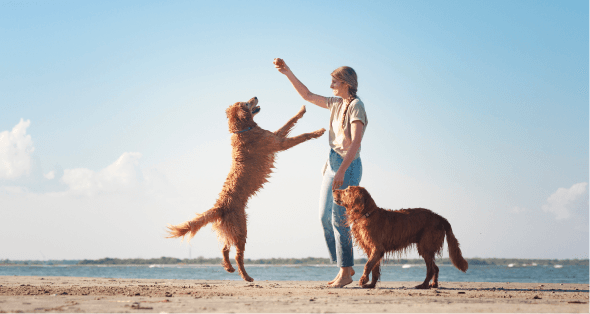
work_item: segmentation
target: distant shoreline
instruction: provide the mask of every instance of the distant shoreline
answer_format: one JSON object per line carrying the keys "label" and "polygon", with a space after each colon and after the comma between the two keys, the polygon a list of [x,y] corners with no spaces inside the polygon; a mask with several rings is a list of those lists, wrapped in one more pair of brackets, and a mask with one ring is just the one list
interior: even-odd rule
{"label": "distant shoreline", "polygon": [[[0,266],[39,265],[72,265],[83,266],[102,265],[106,266],[113,265],[125,265],[129,266],[152,265],[219,265],[221,262],[221,258],[208,258],[182,259],[167,257],[143,259],[129,259],[107,258],[95,260],[48,260],[44,261],[40,260],[0,260]],[[508,266],[511,265],[515,267],[536,266],[553,266],[557,265],[566,266],[590,266],[589,259],[521,259],[499,258],[465,258],[470,265]],[[324,265],[329,266],[334,264],[329,259],[308,257],[309,258],[282,258],[260,259],[244,259],[245,264],[253,266],[259,265],[292,266],[307,266]],[[390,258],[382,265],[424,265],[424,259],[402,259]],[[438,265],[451,265],[449,258],[441,258],[436,260]],[[355,264],[365,264],[367,260],[365,257],[360,259],[355,259]],[[231,262],[235,262],[232,258]]]}

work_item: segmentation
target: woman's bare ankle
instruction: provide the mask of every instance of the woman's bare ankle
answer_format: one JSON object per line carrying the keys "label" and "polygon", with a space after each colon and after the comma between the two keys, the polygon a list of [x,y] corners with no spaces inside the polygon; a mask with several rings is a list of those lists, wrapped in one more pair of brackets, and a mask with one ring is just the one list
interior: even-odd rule
{"label": "woman's bare ankle", "polygon": [[[341,281],[341,278],[345,277],[350,277],[354,274],[354,270],[352,270],[352,267],[340,267],[339,271],[336,277],[332,280],[328,282],[328,285],[331,285],[337,282]],[[353,273],[352,274],[350,273],[351,269]],[[346,280],[344,281],[349,281],[347,280]]]}
{"label": "woman's bare ankle", "polygon": [[342,276],[351,277],[355,274],[354,269],[350,266],[348,267],[343,267],[341,268],[341,272]]}

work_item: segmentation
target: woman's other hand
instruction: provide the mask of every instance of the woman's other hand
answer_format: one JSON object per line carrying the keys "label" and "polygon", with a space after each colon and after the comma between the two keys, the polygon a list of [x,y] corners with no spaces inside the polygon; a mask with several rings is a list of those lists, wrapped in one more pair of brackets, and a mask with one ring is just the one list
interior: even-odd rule
{"label": "woman's other hand", "polygon": [[[344,172],[346,171],[341,171],[341,169],[339,169],[336,173],[333,180],[333,184],[332,189],[333,191],[339,189],[340,189],[344,182]],[[342,168],[341,166],[340,168]]]}
{"label": "woman's other hand", "polygon": [[361,142],[362,138],[362,132],[364,125],[362,121],[356,120],[351,123],[351,132],[352,142],[347,153],[334,177],[333,182],[332,190],[340,189],[344,182],[344,178],[346,170],[350,165],[354,159],[354,158],[360,147]]}
{"label": "woman's other hand", "polygon": [[286,75],[290,70],[288,66],[286,64],[283,59],[279,58],[275,58],[273,61],[273,63],[279,72]]}

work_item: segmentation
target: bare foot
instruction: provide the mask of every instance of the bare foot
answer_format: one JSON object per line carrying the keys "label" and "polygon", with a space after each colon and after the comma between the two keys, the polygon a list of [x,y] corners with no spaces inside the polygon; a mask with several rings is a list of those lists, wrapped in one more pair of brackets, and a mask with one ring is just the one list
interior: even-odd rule
{"label": "bare foot", "polygon": [[327,283],[329,285],[331,285],[335,282],[340,279],[340,271],[335,278]]}
{"label": "bare foot", "polygon": [[[328,282],[328,285],[332,285],[334,282],[339,281],[343,274],[343,268],[341,268],[341,269],[337,275],[334,279]],[[351,266],[350,268],[350,277],[354,276],[355,272],[353,268]]]}
{"label": "bare foot", "polygon": [[330,283],[329,287],[336,288],[341,288],[353,282],[352,278],[349,276],[345,276],[347,277],[341,277],[337,280],[335,280],[331,285]]}

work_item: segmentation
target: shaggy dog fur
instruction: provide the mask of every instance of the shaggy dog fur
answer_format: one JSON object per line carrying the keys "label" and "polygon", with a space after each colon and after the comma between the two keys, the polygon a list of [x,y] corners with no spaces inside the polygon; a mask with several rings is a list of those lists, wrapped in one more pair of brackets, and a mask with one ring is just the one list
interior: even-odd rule
{"label": "shaggy dog fur", "polygon": [[[351,186],[344,190],[337,190],[333,192],[334,202],[346,208],[347,222],[352,225],[351,231],[357,245],[369,256],[359,283],[364,288],[374,288],[380,276],[380,264],[383,257],[386,253],[402,253],[416,245],[419,254],[424,258],[427,268],[426,280],[415,288],[419,289],[438,288],[438,277],[439,269],[435,263],[435,255],[441,255],[445,236],[446,234],[450,258],[454,266],[464,272],[468,269],[468,263],[462,256],[459,244],[452,231],[451,226],[445,218],[427,209],[419,208],[395,210],[386,210],[378,207],[368,192],[363,187]],[[368,276],[372,270],[372,281],[368,285]],[[431,278],[433,282],[429,285]]]}
{"label": "shaggy dog fur", "polygon": [[235,271],[229,260],[229,254],[231,246],[235,246],[237,251],[235,258],[241,277],[247,281],[254,281],[245,271],[243,262],[247,233],[247,216],[245,209],[249,198],[259,191],[269,178],[272,171],[276,153],[290,148],[305,141],[320,137],[324,133],[325,129],[292,137],[287,137],[289,132],[306,111],[305,106],[281,128],[274,133],[260,128],[253,120],[253,116],[259,112],[258,100],[255,96],[247,102],[238,102],[229,107],[226,111],[231,136],[232,154],[232,163],[231,168],[218,199],[213,208],[184,223],[174,226],[168,225],[169,238],[183,237],[188,234],[189,241],[203,226],[209,223],[213,223],[213,229],[217,232],[219,240],[224,244],[222,265],[229,272]]}

